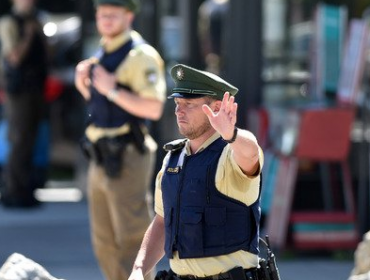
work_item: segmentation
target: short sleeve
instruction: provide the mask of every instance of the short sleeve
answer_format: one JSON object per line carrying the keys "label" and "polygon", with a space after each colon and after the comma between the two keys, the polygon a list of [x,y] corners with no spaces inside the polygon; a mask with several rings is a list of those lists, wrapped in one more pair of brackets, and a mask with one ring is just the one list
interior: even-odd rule
{"label": "short sleeve", "polygon": [[147,44],[142,44],[131,50],[127,58],[119,67],[117,71],[118,82],[130,87],[132,91],[142,97],[149,98],[153,98],[164,102],[166,95],[166,88],[164,64],[163,60],[155,49],[151,46]]}
{"label": "short sleeve", "polygon": [[170,154],[169,152],[164,159],[163,162],[161,170],[158,172],[155,183],[155,192],[154,209],[155,213],[162,217],[164,217],[164,212],[162,196],[162,190],[161,186],[163,175],[165,171],[166,166],[167,166]]}
{"label": "short sleeve", "polygon": [[260,171],[262,170],[264,158],[262,149],[259,147],[259,172],[254,176],[249,176],[245,175],[235,161],[232,155],[232,149],[227,145],[224,150],[220,158],[218,165],[216,176],[216,186],[218,190],[222,193],[226,195],[242,202],[248,205],[253,204],[257,199],[259,195],[260,191]]}

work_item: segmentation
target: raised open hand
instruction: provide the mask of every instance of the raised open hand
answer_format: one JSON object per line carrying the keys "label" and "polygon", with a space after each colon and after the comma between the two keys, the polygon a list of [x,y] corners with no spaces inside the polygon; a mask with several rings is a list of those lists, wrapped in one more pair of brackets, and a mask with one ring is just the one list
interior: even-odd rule
{"label": "raised open hand", "polygon": [[238,105],[235,101],[234,96],[230,96],[229,92],[225,92],[219,111],[213,112],[209,106],[205,104],[202,107],[203,111],[207,116],[213,128],[220,134],[223,139],[231,139],[233,136],[235,126],[237,119],[237,111]]}

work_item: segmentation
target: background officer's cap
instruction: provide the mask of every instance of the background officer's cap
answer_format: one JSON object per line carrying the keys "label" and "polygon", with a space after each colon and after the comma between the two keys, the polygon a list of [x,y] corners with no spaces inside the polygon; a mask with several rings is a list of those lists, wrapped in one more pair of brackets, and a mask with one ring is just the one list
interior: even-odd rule
{"label": "background officer's cap", "polygon": [[95,7],[106,4],[120,6],[124,7],[136,13],[139,11],[140,7],[140,1],[138,0],[94,0],[95,6]]}
{"label": "background officer's cap", "polygon": [[198,70],[182,64],[179,64],[174,66],[171,70],[171,76],[175,83],[175,86],[172,91],[174,92],[168,98],[197,98],[206,96],[210,96],[221,101],[225,92],[228,91],[232,96],[237,95],[238,89],[224,80],[218,76],[209,72]]}

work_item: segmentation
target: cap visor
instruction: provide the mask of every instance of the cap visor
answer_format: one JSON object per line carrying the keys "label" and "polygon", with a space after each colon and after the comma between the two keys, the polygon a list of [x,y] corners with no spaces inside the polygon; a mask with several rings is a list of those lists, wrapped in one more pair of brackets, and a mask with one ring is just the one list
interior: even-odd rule
{"label": "cap visor", "polygon": [[167,99],[179,98],[192,99],[196,98],[200,98],[205,96],[207,95],[200,94],[196,94],[182,93],[176,92],[171,95],[167,97],[169,98]]}

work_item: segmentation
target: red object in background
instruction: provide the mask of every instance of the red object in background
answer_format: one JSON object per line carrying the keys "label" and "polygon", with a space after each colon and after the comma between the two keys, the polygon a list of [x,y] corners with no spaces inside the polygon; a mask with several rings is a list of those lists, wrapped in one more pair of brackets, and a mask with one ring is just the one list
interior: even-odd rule
{"label": "red object in background", "polygon": [[54,101],[60,96],[64,89],[64,87],[63,83],[59,79],[54,76],[48,76],[47,81],[46,79],[45,90],[44,95],[46,102],[50,103]]}
{"label": "red object in background", "polygon": [[6,96],[5,97],[5,92],[1,87],[0,89],[0,104],[3,104],[5,100]]}
{"label": "red object in background", "polygon": [[303,113],[300,128],[300,132],[295,153],[295,157],[321,161],[343,161],[347,159],[350,145],[350,137],[352,124],[355,116],[355,112],[353,108],[325,108],[327,109],[308,110]]}
{"label": "red object in background", "polygon": [[[64,85],[63,84],[59,79],[54,76],[48,76],[45,85],[44,97],[47,103],[50,103],[56,100],[62,93],[64,89]],[[0,88],[0,104],[3,104],[5,100],[6,96],[5,91],[4,89]]]}
{"label": "red object in background", "polygon": [[[302,110],[296,149],[293,155],[279,157],[280,162],[277,171],[273,202],[271,206],[267,221],[267,231],[269,235],[271,244],[275,247],[280,249],[287,245],[288,230],[290,226],[292,235],[291,245],[295,248],[304,249],[354,249],[359,240],[357,225],[354,195],[351,172],[348,160],[348,156],[350,148],[350,138],[352,125],[355,118],[355,108],[349,107],[336,107],[332,108]],[[300,212],[293,211],[292,206],[299,168],[298,160],[310,160],[328,168],[333,164],[339,164],[342,174],[341,193],[337,192],[334,180],[325,168],[321,169],[322,198],[324,203],[324,208],[315,210],[307,209]],[[334,207],[341,204],[336,201],[339,193],[343,199],[343,207]]]}

